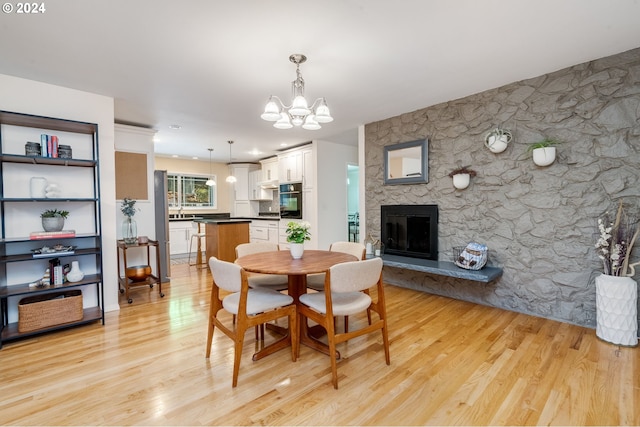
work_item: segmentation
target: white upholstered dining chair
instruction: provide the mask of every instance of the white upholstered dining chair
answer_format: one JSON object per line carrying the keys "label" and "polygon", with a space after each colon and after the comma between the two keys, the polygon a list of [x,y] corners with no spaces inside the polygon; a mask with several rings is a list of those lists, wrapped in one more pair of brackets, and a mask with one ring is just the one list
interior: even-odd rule
{"label": "white upholstered dining chair", "polygon": [[[284,275],[248,273],[249,286],[252,288],[264,287],[280,291],[288,289],[288,276]],[[235,247],[236,258],[257,253],[273,251],[279,251],[279,245],[275,243],[263,242],[253,242],[249,243],[243,243]]]}
{"label": "white upholstered dining chair", "polygon": [[[247,272],[249,288],[266,288],[281,291],[288,289],[288,275],[263,274]],[[243,256],[259,253],[279,250],[279,245],[275,243],[265,242],[250,242],[237,245],[235,249],[236,259]],[[256,326],[255,332],[256,340],[264,340],[264,324]]]}
{"label": "white upholstered dining chair", "polygon": [[[339,252],[346,253],[354,256],[359,260],[364,259],[366,251],[365,247],[362,243],[356,242],[339,241],[331,244],[329,250]],[[319,291],[324,290],[325,273],[319,273],[307,275],[307,287],[314,290]],[[344,332],[348,332],[348,323],[349,321],[348,316],[344,316]],[[370,314],[368,311],[368,317],[370,320]]]}
{"label": "white upholstered dining chair", "polygon": [[[211,293],[206,358],[210,357],[213,335],[216,327],[234,341],[234,361],[232,386],[236,388],[243,346],[244,336],[247,329],[282,317],[288,317],[289,325],[289,333],[271,345],[276,345],[282,340],[290,340],[292,361],[296,362],[298,351],[298,336],[299,332],[295,305],[292,297],[273,290],[264,288],[250,289],[248,283],[247,274],[239,265],[210,257],[209,265],[213,279],[213,283]],[[236,328],[225,326],[217,316],[222,309],[236,316]],[[221,299],[220,288],[230,293]]]}
{"label": "white upholstered dining chair", "polygon": [[[366,247],[361,243],[356,242],[338,241],[340,242],[335,242],[330,245],[329,250],[339,252],[350,254],[354,256],[359,260],[362,260],[365,256]],[[324,285],[325,273],[318,273],[307,275],[307,287],[319,291],[324,290]]]}
{"label": "white upholstered dining chair", "polygon": [[[382,268],[383,262],[381,258],[373,258],[368,260],[348,262],[334,265],[326,272],[324,291],[313,293],[307,293],[300,296],[298,311],[302,330],[307,331],[303,323],[310,319],[324,327],[327,332],[329,355],[336,355],[336,345],[356,337],[371,333],[380,330],[382,335],[386,364],[390,365],[389,345],[384,291],[382,279]],[[363,327],[353,331],[336,334],[334,316],[347,316],[362,312],[372,310],[378,314],[378,319]],[[332,381],[334,388],[338,389],[337,365],[336,358],[331,356]],[[373,301],[370,295],[364,292],[372,287],[376,287],[377,301]]]}

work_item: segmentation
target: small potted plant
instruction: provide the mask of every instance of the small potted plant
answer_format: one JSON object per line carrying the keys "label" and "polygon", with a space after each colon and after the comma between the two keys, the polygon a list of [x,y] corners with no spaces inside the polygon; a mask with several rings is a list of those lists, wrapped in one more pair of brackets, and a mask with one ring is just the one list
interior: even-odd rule
{"label": "small potted plant", "polygon": [[527,153],[531,153],[534,163],[539,166],[546,166],[550,165],[555,161],[556,155],[556,146],[561,142],[551,138],[545,137],[544,139],[538,142],[530,144],[527,149]]}
{"label": "small potted plant", "polygon": [[44,230],[48,232],[60,231],[64,228],[64,224],[65,220],[69,214],[69,212],[65,210],[49,209],[41,213],[42,225]]}
{"label": "small potted plant", "polygon": [[513,137],[511,131],[507,129],[496,128],[491,131],[485,135],[485,145],[491,152],[496,153],[500,153],[505,151],[508,145],[511,141]]}
{"label": "small potted plant", "polygon": [[310,240],[311,233],[309,232],[310,226],[309,222],[303,221],[299,222],[291,221],[287,225],[286,233],[287,235],[287,240],[290,244],[290,250],[291,254],[294,259],[299,259],[302,257],[304,250],[304,241]]}
{"label": "small potted plant", "polygon": [[468,166],[464,166],[456,169],[449,173],[448,177],[449,176],[452,178],[454,187],[458,189],[463,189],[467,188],[470,182],[470,177],[475,177],[477,173]]}

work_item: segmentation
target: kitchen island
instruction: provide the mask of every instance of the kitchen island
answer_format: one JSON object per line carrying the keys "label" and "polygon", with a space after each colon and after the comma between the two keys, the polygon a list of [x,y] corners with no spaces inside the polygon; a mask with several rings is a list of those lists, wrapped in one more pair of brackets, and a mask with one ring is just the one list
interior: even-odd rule
{"label": "kitchen island", "polygon": [[236,258],[235,253],[236,246],[240,244],[249,242],[249,225],[252,220],[244,219],[197,219],[193,222],[204,224],[205,228],[206,248],[205,247],[206,259],[206,264],[212,255],[219,259],[230,262],[234,262]]}

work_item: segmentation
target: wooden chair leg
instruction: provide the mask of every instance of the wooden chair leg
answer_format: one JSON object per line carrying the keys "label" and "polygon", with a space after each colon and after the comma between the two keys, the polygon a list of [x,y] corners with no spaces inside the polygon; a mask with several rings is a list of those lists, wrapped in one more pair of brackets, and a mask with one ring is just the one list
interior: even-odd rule
{"label": "wooden chair leg", "polygon": [[299,354],[299,334],[298,317],[297,310],[293,310],[288,317],[289,321],[289,332],[291,344],[292,360],[295,363]]}
{"label": "wooden chair leg", "polygon": [[211,350],[213,334],[214,334],[215,324],[217,314],[221,307],[221,304],[217,298],[217,295],[214,295],[212,299],[210,308],[209,313],[209,320],[207,341],[206,354],[206,358],[209,358]]}
{"label": "wooden chair leg", "polygon": [[207,341],[206,354],[206,358],[210,358],[211,347],[212,345],[212,341],[214,330],[214,324],[211,318],[209,321],[208,334]]}
{"label": "wooden chair leg", "polygon": [[234,350],[234,361],[232,383],[232,387],[236,387],[238,378],[240,362],[241,360],[243,346],[244,336],[244,330],[237,330],[236,332]]}
{"label": "wooden chair leg", "polygon": [[[329,354],[332,355],[336,354],[335,331],[335,323],[331,321],[331,318],[328,318],[327,333],[327,337],[329,350]],[[334,389],[338,389],[337,361],[336,357],[329,357],[331,362],[332,376],[332,381]]]}

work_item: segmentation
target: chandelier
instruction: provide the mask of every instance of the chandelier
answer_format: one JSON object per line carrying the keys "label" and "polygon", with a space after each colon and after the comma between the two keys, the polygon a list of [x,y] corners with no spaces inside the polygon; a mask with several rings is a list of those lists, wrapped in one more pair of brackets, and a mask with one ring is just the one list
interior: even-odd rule
{"label": "chandelier", "polygon": [[288,58],[292,63],[296,64],[296,79],[292,83],[292,102],[291,106],[287,106],[276,96],[270,96],[265,108],[264,112],[261,116],[262,119],[275,122],[273,126],[279,129],[289,129],[295,126],[300,126],[307,130],[316,130],[321,128],[320,123],[328,123],[333,121],[328,107],[325,98],[317,98],[310,107],[309,107],[304,95],[304,81],[300,71],[299,66],[307,60],[306,56],[302,54],[293,54]]}

